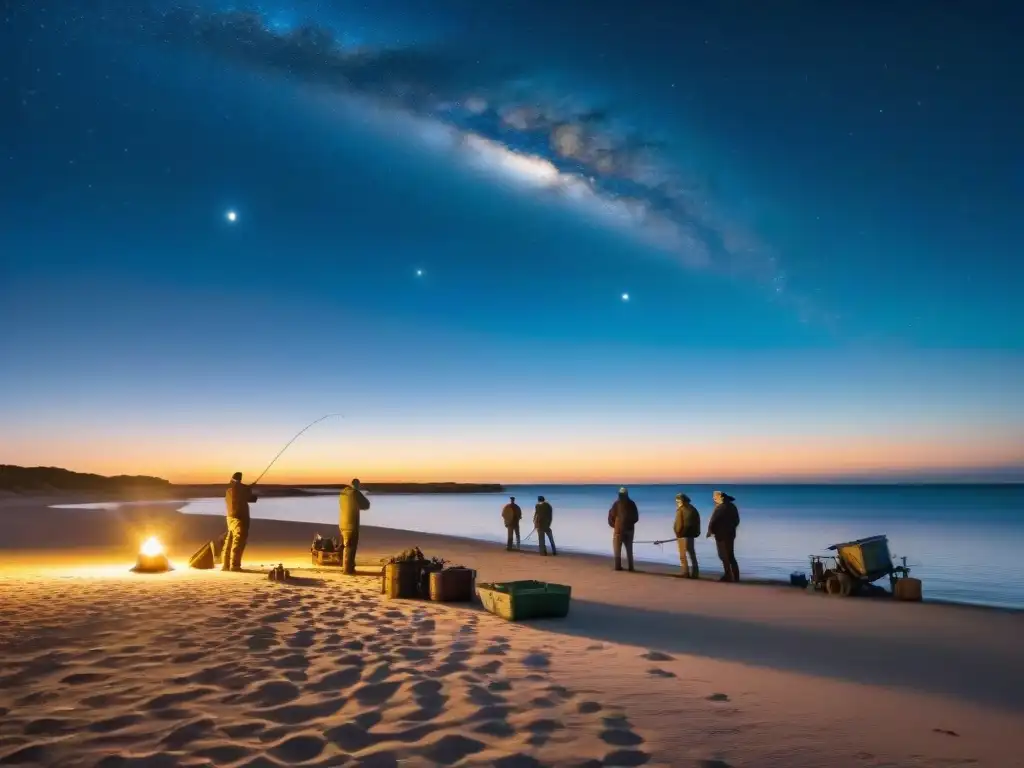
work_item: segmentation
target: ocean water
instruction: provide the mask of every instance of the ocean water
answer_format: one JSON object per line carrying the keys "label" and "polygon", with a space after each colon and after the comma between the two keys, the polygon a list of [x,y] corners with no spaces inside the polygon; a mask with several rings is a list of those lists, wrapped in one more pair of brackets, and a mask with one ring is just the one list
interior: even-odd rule
{"label": "ocean water", "polygon": [[[810,553],[821,554],[834,543],[880,534],[887,535],[893,556],[906,556],[913,575],[924,580],[925,598],[1024,609],[1024,485],[836,486],[724,486],[737,500],[742,520],[735,548],[743,577],[787,578],[795,570],[807,572]],[[365,524],[505,542],[500,512],[509,495],[515,495],[524,511],[523,537],[529,534],[536,495],[544,494],[554,507],[553,533],[559,549],[611,555],[611,536],[606,514],[616,496],[617,486],[581,486],[510,486],[507,493],[452,495],[370,495],[372,508],[362,516]],[[629,489],[641,512],[635,539],[651,541],[672,538],[675,492],[685,490],[700,511],[705,529],[713,507],[711,486],[633,486]],[[323,535],[337,535],[337,499],[336,495],[299,498],[265,498],[252,507],[253,517],[324,523]],[[636,559],[679,565],[675,542],[664,545],[635,544]],[[697,555],[705,572],[721,572],[713,541],[702,538],[697,543]],[[192,500],[181,508],[186,513],[223,515],[224,498]],[[524,546],[536,545],[535,534]]]}

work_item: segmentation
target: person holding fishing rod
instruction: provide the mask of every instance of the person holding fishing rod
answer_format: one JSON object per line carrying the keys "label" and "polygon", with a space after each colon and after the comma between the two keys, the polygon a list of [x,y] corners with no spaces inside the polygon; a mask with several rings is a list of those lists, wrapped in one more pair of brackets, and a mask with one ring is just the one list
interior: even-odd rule
{"label": "person holding fishing rod", "polygon": [[231,482],[225,494],[227,513],[227,532],[225,536],[222,555],[222,571],[242,571],[241,562],[248,539],[251,522],[249,504],[259,501],[253,489],[267,473],[286,450],[303,434],[313,426],[328,418],[342,416],[336,412],[323,416],[310,423],[289,440],[252,484],[248,487],[242,483],[242,472],[236,472],[232,475]]}
{"label": "person holding fishing rod", "polygon": [[253,491],[251,486],[247,486],[242,483],[242,472],[234,472],[225,496],[227,511],[227,531],[222,554],[222,571],[242,571],[241,562],[248,539],[250,526],[250,513],[249,504],[257,502],[258,498]]}

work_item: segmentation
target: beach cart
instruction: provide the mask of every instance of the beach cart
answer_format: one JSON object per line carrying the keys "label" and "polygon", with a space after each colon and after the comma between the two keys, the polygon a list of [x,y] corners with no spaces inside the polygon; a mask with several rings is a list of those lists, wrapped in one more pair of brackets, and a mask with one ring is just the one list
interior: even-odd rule
{"label": "beach cart", "polygon": [[888,576],[894,595],[898,592],[898,582],[909,577],[909,570],[904,557],[901,565],[896,565],[891,555],[886,535],[880,535],[832,545],[827,549],[835,555],[811,555],[811,571],[810,586],[834,596],[848,596],[871,590],[875,581]]}

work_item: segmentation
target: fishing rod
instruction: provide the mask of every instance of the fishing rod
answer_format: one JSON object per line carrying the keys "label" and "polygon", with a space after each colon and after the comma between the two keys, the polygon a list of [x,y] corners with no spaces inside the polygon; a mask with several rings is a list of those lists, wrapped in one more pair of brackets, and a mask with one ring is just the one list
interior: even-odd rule
{"label": "fishing rod", "polygon": [[326,419],[332,417],[344,417],[339,413],[329,413],[317,419],[306,426],[301,430],[290,440],[285,445],[277,454],[270,463],[249,487],[254,487],[271,468],[285,451],[304,433],[313,426]]}
{"label": "fishing rod", "polygon": [[643,544],[662,545],[673,541],[677,541],[687,537],[675,537],[668,539],[662,540],[638,541],[634,541],[634,544]]}

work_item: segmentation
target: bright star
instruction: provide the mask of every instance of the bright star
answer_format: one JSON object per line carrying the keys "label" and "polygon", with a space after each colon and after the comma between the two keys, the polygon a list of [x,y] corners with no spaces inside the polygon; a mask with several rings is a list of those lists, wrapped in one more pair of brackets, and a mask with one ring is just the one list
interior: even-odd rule
{"label": "bright star", "polygon": [[230,222],[234,223],[237,219],[237,213],[233,210],[229,210],[226,214],[226,219]]}
{"label": "bright star", "polygon": [[423,276],[424,272],[424,270],[422,269],[417,269],[416,272],[416,276],[420,277]]}
{"label": "bright star", "polygon": [[621,296],[622,301],[627,302],[629,301],[630,297],[628,293],[623,293]]}

